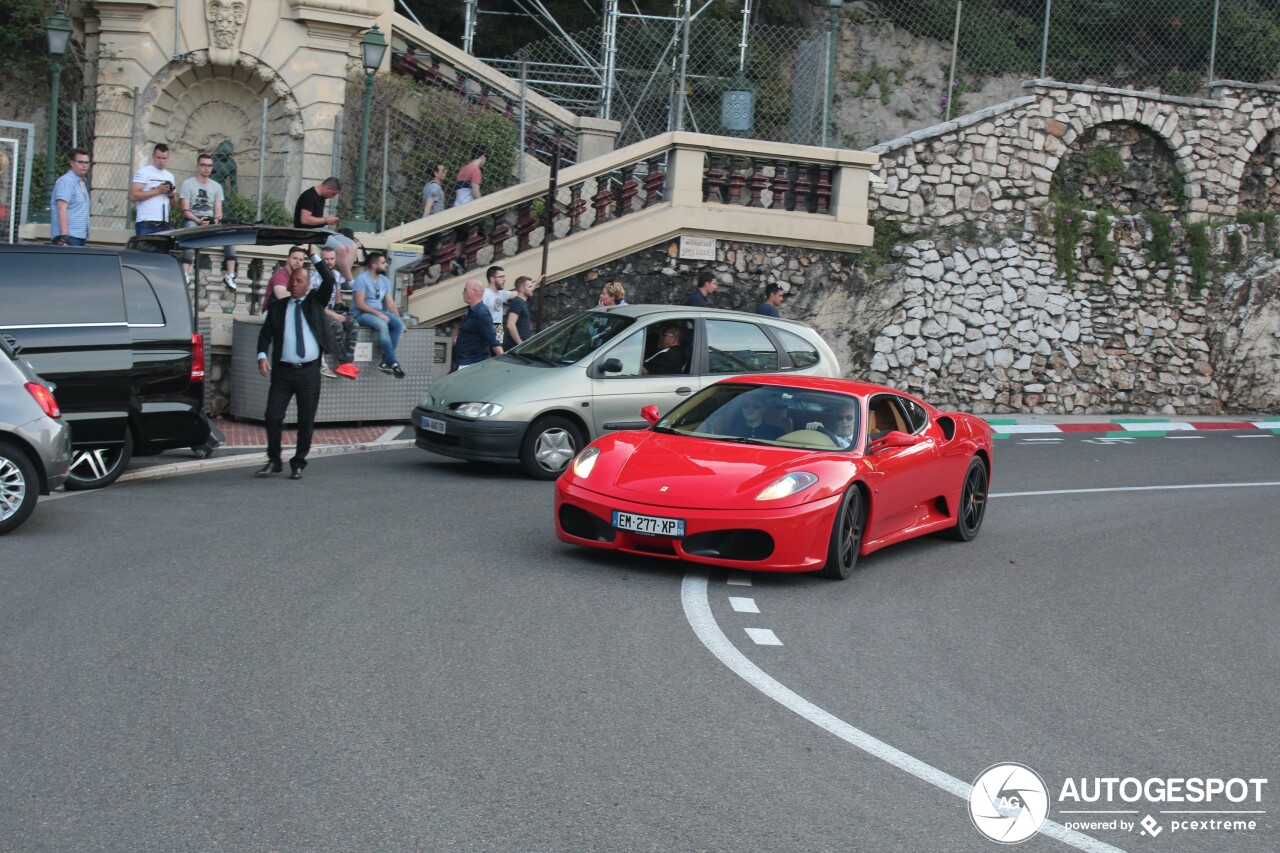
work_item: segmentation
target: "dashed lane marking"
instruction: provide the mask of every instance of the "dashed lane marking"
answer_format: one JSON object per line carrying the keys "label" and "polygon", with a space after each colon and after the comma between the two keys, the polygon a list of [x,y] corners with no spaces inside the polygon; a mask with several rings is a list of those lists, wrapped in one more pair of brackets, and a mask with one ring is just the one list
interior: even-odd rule
{"label": "dashed lane marking", "polygon": [[760,610],[754,599],[747,597],[738,597],[730,596],[729,601],[731,606],[735,612],[746,613],[759,614]]}
{"label": "dashed lane marking", "polygon": [[783,646],[782,642],[771,629],[764,628],[745,628],[744,630],[748,635],[757,645],[776,646]]}
{"label": "dashed lane marking", "polygon": [[751,579],[748,574],[739,572],[731,572],[727,580],[727,584],[733,586],[751,586]]}
{"label": "dashed lane marking", "polygon": [[[682,580],[681,596],[684,612],[697,637],[712,654],[747,683],[788,709],[855,747],[930,784],[967,801],[971,790],[970,785],[874,737],[827,712],[785,686],[748,659],[724,634],[711,612],[708,600],[708,576],[705,570],[691,570]],[[1122,850],[1047,819],[1041,826],[1039,833],[1092,853],[1112,853]]]}

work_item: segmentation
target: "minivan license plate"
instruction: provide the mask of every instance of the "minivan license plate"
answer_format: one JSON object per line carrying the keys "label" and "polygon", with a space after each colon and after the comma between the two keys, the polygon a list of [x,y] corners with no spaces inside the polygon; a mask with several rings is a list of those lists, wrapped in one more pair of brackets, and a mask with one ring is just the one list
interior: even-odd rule
{"label": "minivan license plate", "polygon": [[685,534],[685,523],[683,519],[666,518],[637,515],[619,511],[613,511],[613,526],[619,529],[631,531],[649,535],[682,538]]}
{"label": "minivan license plate", "polygon": [[440,434],[446,434],[446,426],[444,421],[422,415],[420,420],[422,429]]}

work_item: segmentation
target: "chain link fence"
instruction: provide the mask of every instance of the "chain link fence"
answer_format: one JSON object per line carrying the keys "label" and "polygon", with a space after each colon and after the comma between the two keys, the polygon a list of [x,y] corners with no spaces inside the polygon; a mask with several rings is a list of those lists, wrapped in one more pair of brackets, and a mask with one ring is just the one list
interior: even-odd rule
{"label": "chain link fence", "polygon": [[[819,143],[828,52],[825,30],[759,25],[752,27],[744,41],[741,24],[732,21],[695,19],[689,24],[688,57],[684,67],[685,93],[683,128],[689,131],[804,144]],[[684,30],[682,19],[623,19],[617,25],[615,66],[608,116],[622,124],[619,147],[677,128],[676,95],[681,77]],[[578,54],[561,39],[548,39],[526,46],[516,56],[490,61],[507,75],[519,77],[523,63],[530,87],[580,115],[598,115],[602,96],[601,71],[582,64]],[[596,28],[571,35],[577,45],[600,45],[604,30]],[[741,110],[742,95],[730,95],[726,112],[726,93],[748,93],[753,105],[749,113]]]}
{"label": "chain link fence", "polygon": [[[515,183],[521,155],[518,118],[497,112],[485,103],[400,75],[379,75],[374,79],[366,174],[365,215],[379,225],[380,231],[424,216],[423,190],[435,165],[444,164],[445,177],[442,183],[448,204],[452,204],[457,172],[471,160],[474,147],[483,146],[487,152],[482,188],[485,196]],[[348,108],[342,120],[340,160],[344,191],[339,197],[342,213],[348,213],[354,200],[359,160],[360,124],[365,95],[364,75],[350,82],[346,94]],[[529,156],[525,168],[549,168]]]}

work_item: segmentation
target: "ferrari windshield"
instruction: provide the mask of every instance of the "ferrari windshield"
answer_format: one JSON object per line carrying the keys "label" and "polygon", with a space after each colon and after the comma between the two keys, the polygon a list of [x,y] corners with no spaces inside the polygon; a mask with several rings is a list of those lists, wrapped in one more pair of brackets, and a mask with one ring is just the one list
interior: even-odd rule
{"label": "ferrari windshield", "polygon": [[558,365],[574,363],[589,355],[635,322],[633,318],[598,312],[586,312],[564,320],[537,334],[519,345],[517,351],[519,355]]}
{"label": "ferrari windshield", "polygon": [[857,446],[861,431],[858,399],[852,396],[785,386],[721,383],[706,388],[678,406],[654,425],[655,430],[731,442],[745,442],[787,447],[837,449],[850,449]]}

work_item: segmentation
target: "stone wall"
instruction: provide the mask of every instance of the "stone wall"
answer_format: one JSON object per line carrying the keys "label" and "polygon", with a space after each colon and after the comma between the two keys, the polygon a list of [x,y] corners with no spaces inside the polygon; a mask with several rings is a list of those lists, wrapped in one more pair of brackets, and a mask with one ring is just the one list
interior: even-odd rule
{"label": "stone wall", "polygon": [[[1210,257],[1225,259],[1238,249],[1239,263],[1220,262],[1204,290],[1196,294],[1188,261],[1188,236],[1174,238],[1175,265],[1163,268],[1151,259],[1149,226],[1142,217],[1117,219],[1110,227],[1118,262],[1107,281],[1087,227],[1075,251],[1077,271],[1069,283],[1059,276],[1053,239],[1039,231],[1012,238],[940,236],[899,245],[893,261],[867,275],[856,254],[719,242],[714,268],[722,281],[712,300],[714,307],[753,311],[768,284],[779,282],[789,291],[781,313],[814,326],[834,348],[848,376],[905,388],[937,404],[981,412],[1202,414],[1280,412],[1280,263],[1267,249],[1262,226],[1231,225],[1208,230]],[[678,259],[676,243],[665,243],[547,287],[544,308],[548,322],[595,304],[603,282],[622,279],[631,303],[682,303],[701,264]]]}

